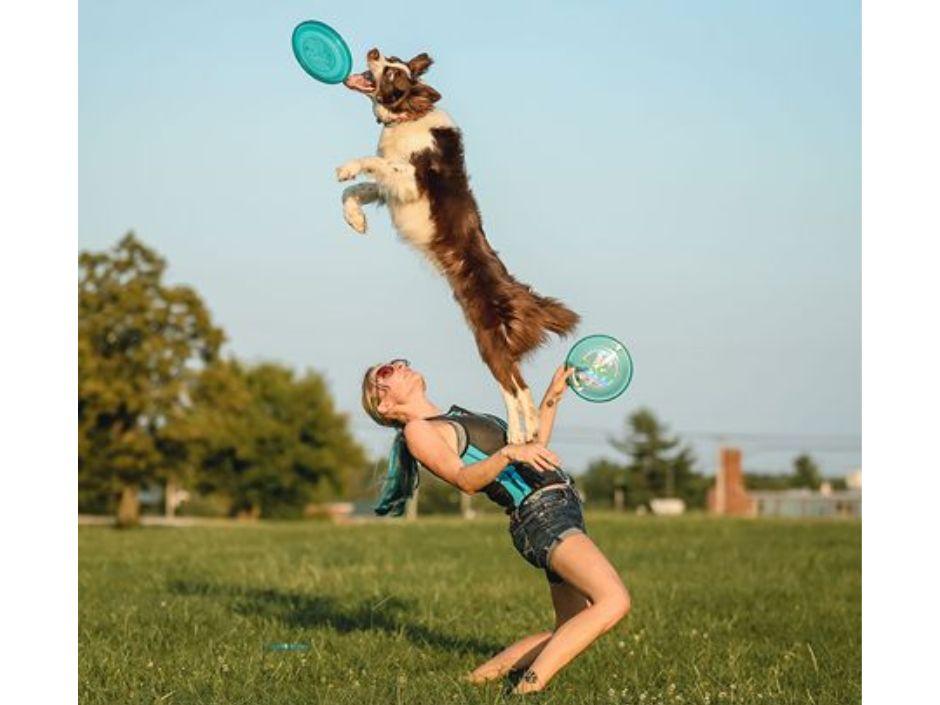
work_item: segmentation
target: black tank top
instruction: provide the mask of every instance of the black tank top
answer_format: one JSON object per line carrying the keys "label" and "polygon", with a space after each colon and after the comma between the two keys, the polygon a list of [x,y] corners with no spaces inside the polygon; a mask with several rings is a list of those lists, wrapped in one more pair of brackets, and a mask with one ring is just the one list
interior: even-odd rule
{"label": "black tank top", "polygon": [[[507,442],[505,421],[489,414],[477,414],[454,405],[444,414],[426,419],[447,421],[453,425],[458,434],[458,453],[465,464],[479,462],[499,451]],[[514,463],[509,465],[490,483],[482,490],[489,498],[510,512],[520,505],[531,492],[548,485],[572,482],[570,476],[562,470],[540,471],[522,463]]]}

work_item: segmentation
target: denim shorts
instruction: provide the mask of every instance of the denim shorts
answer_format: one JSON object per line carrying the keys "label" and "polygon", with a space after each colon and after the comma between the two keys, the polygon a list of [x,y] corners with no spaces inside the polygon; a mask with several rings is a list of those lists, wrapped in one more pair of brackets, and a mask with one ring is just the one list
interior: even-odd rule
{"label": "denim shorts", "polygon": [[551,554],[564,538],[576,533],[586,533],[580,498],[571,485],[557,485],[537,491],[510,514],[509,531],[516,549],[530,564],[545,571],[549,583],[563,583],[563,579],[550,568]]}

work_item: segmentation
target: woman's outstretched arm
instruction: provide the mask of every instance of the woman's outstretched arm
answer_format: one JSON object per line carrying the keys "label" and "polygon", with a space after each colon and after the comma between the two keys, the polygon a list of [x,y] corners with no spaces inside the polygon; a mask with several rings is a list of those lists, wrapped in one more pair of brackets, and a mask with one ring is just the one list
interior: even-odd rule
{"label": "woman's outstretched arm", "polygon": [[414,420],[405,425],[404,433],[408,448],[412,455],[431,471],[445,481],[468,494],[476,493],[495,479],[511,462],[523,462],[539,470],[550,470],[561,466],[561,460],[541,443],[505,446],[498,452],[480,461],[465,466],[454,451],[434,429],[431,422],[424,420]]}
{"label": "woman's outstretched arm", "polygon": [[539,441],[547,446],[550,440],[559,403],[567,389],[567,380],[575,371],[574,367],[566,368],[562,366],[556,370],[540,405]]}

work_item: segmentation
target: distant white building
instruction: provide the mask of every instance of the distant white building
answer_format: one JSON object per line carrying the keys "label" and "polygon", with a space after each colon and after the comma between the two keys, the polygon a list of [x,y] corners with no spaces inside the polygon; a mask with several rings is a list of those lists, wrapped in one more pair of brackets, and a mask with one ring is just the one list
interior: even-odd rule
{"label": "distant white building", "polygon": [[798,489],[767,491],[750,491],[749,493],[755,504],[754,508],[757,516],[799,517],[803,518],[816,517],[861,517],[861,489],[832,490],[827,482],[817,491],[803,488]]}
{"label": "distant white building", "polygon": [[676,498],[655,498],[650,501],[650,506],[653,514],[660,516],[674,516],[683,514],[686,509],[685,503],[682,499]]}

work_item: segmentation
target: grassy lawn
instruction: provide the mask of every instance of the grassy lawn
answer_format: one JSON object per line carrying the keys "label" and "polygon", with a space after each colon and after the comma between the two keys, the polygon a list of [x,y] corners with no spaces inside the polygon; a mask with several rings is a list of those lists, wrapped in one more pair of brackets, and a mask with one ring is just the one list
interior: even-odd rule
{"label": "grassy lawn", "polygon": [[[215,528],[154,528],[123,532],[101,527],[82,527],[79,532],[79,683],[81,703],[360,703],[431,704],[504,702],[499,684],[476,688],[457,679],[503,645],[552,623],[545,578],[514,553],[502,516],[466,522],[450,519],[344,526],[321,523],[281,523]],[[861,701],[861,530],[858,522],[737,521],[702,517],[660,518],[587,514],[588,531],[620,571],[634,599],[631,616],[556,677],[544,693],[524,699],[542,703],[810,703],[844,705]],[[271,642],[307,642],[307,652],[265,652]]]}

